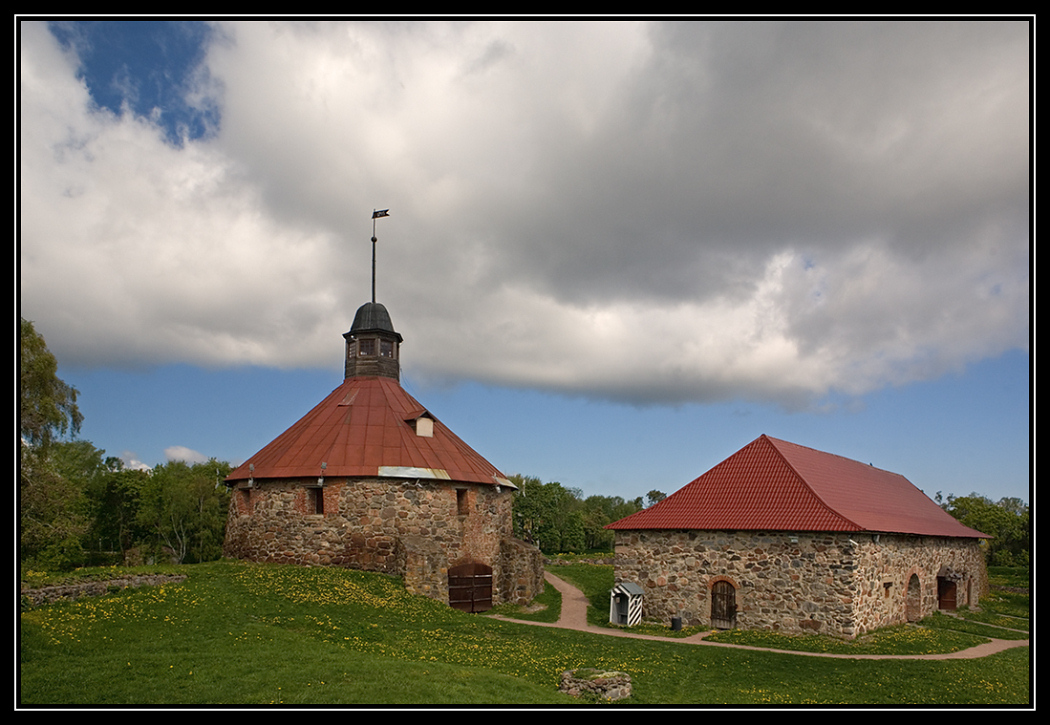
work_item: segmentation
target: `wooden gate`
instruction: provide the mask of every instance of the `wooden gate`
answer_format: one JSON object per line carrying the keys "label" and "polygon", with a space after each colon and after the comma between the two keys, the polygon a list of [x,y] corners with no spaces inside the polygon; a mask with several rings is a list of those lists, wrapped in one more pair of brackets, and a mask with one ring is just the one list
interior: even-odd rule
{"label": "wooden gate", "polygon": [[470,613],[488,611],[492,606],[492,570],[489,566],[475,562],[471,562],[450,568],[448,572],[449,592],[449,606]]}
{"label": "wooden gate", "polygon": [[731,583],[726,581],[719,581],[714,583],[711,590],[711,626],[721,629],[730,629],[735,626],[736,610],[735,589]]}

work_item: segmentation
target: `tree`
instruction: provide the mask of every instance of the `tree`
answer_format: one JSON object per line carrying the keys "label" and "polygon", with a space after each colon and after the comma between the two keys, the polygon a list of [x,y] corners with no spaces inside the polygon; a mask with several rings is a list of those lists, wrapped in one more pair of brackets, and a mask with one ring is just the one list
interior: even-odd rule
{"label": "tree", "polygon": [[516,475],[509,478],[519,487],[514,498],[513,520],[515,537],[537,544],[544,553],[561,553],[611,549],[614,538],[613,532],[604,529],[606,525],[642,509],[642,497],[627,502],[622,497],[591,496],[581,500],[582,494],[579,489],[565,487],[559,482],[542,483],[538,478]]}
{"label": "tree", "polygon": [[118,552],[122,563],[127,564],[130,551],[148,537],[149,530],[140,523],[139,516],[143,492],[149,480],[148,470],[127,469],[119,458],[106,457],[85,487],[85,493],[91,525],[85,536],[85,548],[99,552]]}
{"label": "tree", "polygon": [[663,500],[667,496],[663,492],[656,490],[652,490],[646,495],[647,502],[647,506],[651,506]]}
{"label": "tree", "polygon": [[87,529],[88,524],[82,505],[82,492],[78,486],[61,475],[52,462],[38,449],[22,443],[20,453],[19,498],[19,560],[40,560],[40,565],[46,568],[70,569],[81,563],[82,554],[76,553],[80,546],[80,538]]}
{"label": "tree", "polygon": [[230,472],[230,465],[212,459],[206,463],[189,465],[181,461],[173,461],[155,467],[142,488],[137,522],[148,529],[155,554],[163,551],[174,563],[209,561],[221,557],[225,522],[230,495],[221,481]]}
{"label": "tree", "polygon": [[593,495],[586,498],[583,503],[585,511],[585,527],[587,539],[587,548],[594,550],[611,550],[613,546],[615,537],[614,532],[606,529],[604,527],[642,509],[642,498],[638,498],[628,501],[619,496],[607,496]]}
{"label": "tree", "polygon": [[560,553],[585,550],[584,519],[579,500],[579,491],[565,488],[558,482],[543,483],[537,478],[517,474],[509,477],[518,489],[514,496],[513,521],[514,532],[517,537],[535,544],[545,553]]}
{"label": "tree", "polygon": [[[1030,564],[1030,508],[1017,498],[1004,498],[996,502],[976,493],[963,497],[948,496],[947,502],[941,503],[944,509],[963,524],[993,537],[987,544],[986,553],[988,564],[1006,566],[1026,566]],[[939,503],[941,499],[939,492],[935,498]]]}
{"label": "tree", "polygon": [[20,333],[20,435],[28,444],[46,449],[56,435],[77,434],[82,422],[82,416],[76,404],[78,391],[57,377],[57,360],[49,350],[42,336],[34,330],[33,323],[22,318]]}
{"label": "tree", "polygon": [[79,558],[79,538],[87,527],[82,509],[80,487],[64,477],[50,458],[52,445],[58,436],[78,433],[82,418],[76,403],[77,391],[58,378],[56,360],[30,322],[20,318],[19,493],[19,555],[22,560],[45,556],[51,564],[64,567],[76,566]]}

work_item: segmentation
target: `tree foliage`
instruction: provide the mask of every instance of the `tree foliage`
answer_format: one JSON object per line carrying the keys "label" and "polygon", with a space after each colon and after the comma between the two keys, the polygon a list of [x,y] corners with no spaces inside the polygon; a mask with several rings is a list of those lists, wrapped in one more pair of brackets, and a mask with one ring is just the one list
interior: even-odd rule
{"label": "tree foliage", "polygon": [[614,535],[605,526],[643,508],[641,496],[629,502],[618,496],[611,497],[594,495],[583,498],[579,489],[565,487],[559,482],[542,483],[539,478],[515,475],[509,478],[519,488],[514,496],[513,521],[515,537],[536,544],[545,554],[574,553],[596,550],[611,551]]}
{"label": "tree foliage", "polygon": [[996,502],[975,492],[963,497],[948,496],[947,501],[942,501],[939,492],[935,498],[948,513],[965,525],[993,537],[987,544],[986,555],[989,564],[1001,566],[1026,566],[1030,564],[1031,539],[1030,534],[1030,508],[1021,499],[1010,497],[1003,498]]}
{"label": "tree foliage", "polygon": [[230,496],[222,481],[230,470],[229,464],[214,460],[191,465],[181,461],[174,461],[155,467],[139,491],[140,501],[136,523],[148,531],[147,542],[154,555],[169,557],[175,563],[193,563],[215,559],[221,557],[224,528]]}
{"label": "tree foliage", "polygon": [[57,377],[57,361],[31,323],[21,319],[20,364],[19,558],[49,569],[69,569],[103,556],[126,563],[131,551],[141,549],[153,557],[194,563],[221,557],[229,495],[221,481],[229,473],[230,465],[213,460],[204,464],[166,463],[150,471],[126,469],[120,459],[105,456],[105,452],[82,440],[59,440],[77,433],[83,420],[76,403],[77,391]]}
{"label": "tree foliage", "polygon": [[81,563],[75,551],[80,545],[80,538],[89,527],[82,505],[82,492],[77,483],[62,476],[53,462],[37,448],[22,444],[20,452],[19,493],[19,558],[47,560],[60,568],[70,568]]}
{"label": "tree foliage", "polygon": [[65,477],[52,458],[53,443],[60,435],[78,432],[82,417],[76,404],[77,391],[57,377],[57,361],[30,322],[20,318],[19,483],[19,556],[61,560],[64,566],[75,565],[79,557],[79,538],[88,527],[82,507],[82,493],[78,486]]}
{"label": "tree foliage", "polygon": [[82,422],[82,416],[76,403],[78,393],[76,389],[62,381],[57,374],[57,360],[49,350],[42,336],[36,332],[32,322],[20,318],[20,436],[30,445],[46,448],[56,436],[77,433]]}

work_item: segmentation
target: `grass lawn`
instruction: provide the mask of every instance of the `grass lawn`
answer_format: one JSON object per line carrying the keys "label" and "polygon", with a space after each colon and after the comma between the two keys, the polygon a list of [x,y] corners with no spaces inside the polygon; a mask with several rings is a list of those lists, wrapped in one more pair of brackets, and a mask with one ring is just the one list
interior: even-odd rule
{"label": "grass lawn", "polygon": [[183,583],[121,591],[103,596],[27,609],[20,616],[19,705],[388,705],[579,705],[556,689],[561,671],[584,666],[628,671],[635,691],[625,705],[744,705],[836,704],[841,705],[1027,705],[1029,701],[1029,649],[1024,647],[979,660],[844,660],[612,637],[508,622],[459,612],[429,599],[407,595],[398,580],[374,574],[336,569],[221,562],[176,568],[189,576]]}

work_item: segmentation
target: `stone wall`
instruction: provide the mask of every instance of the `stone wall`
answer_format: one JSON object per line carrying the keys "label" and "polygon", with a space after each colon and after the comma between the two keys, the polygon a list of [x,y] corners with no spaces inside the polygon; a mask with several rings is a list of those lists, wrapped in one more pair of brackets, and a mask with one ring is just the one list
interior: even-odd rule
{"label": "stone wall", "polygon": [[331,479],[320,489],[314,480],[257,480],[254,488],[238,487],[231,497],[224,550],[227,557],[263,562],[339,566],[403,576],[407,590],[447,602],[447,568],[465,562],[480,562],[493,568],[494,602],[530,600],[542,589],[542,564],[537,578],[534,571],[541,555],[533,546],[511,543],[511,492],[490,486],[419,479],[376,478],[372,479]]}
{"label": "stone wall", "polygon": [[186,577],[182,575],[153,575],[143,574],[98,581],[81,582],[74,584],[49,586],[37,588],[33,588],[23,585],[20,594],[34,605],[48,604],[56,601],[77,599],[86,596],[102,596],[108,593],[128,588],[137,588],[143,586],[161,586],[165,584],[182,582]]}
{"label": "stone wall", "polygon": [[976,604],[987,587],[987,574],[977,541],[868,534],[707,531],[617,531],[616,540],[615,582],[632,581],[643,588],[643,615],[667,621],[678,615],[686,625],[711,626],[712,586],[722,580],[732,585],[736,608],[735,627],[852,637],[870,629],[920,618],[938,608],[938,577],[956,580],[957,605]]}

